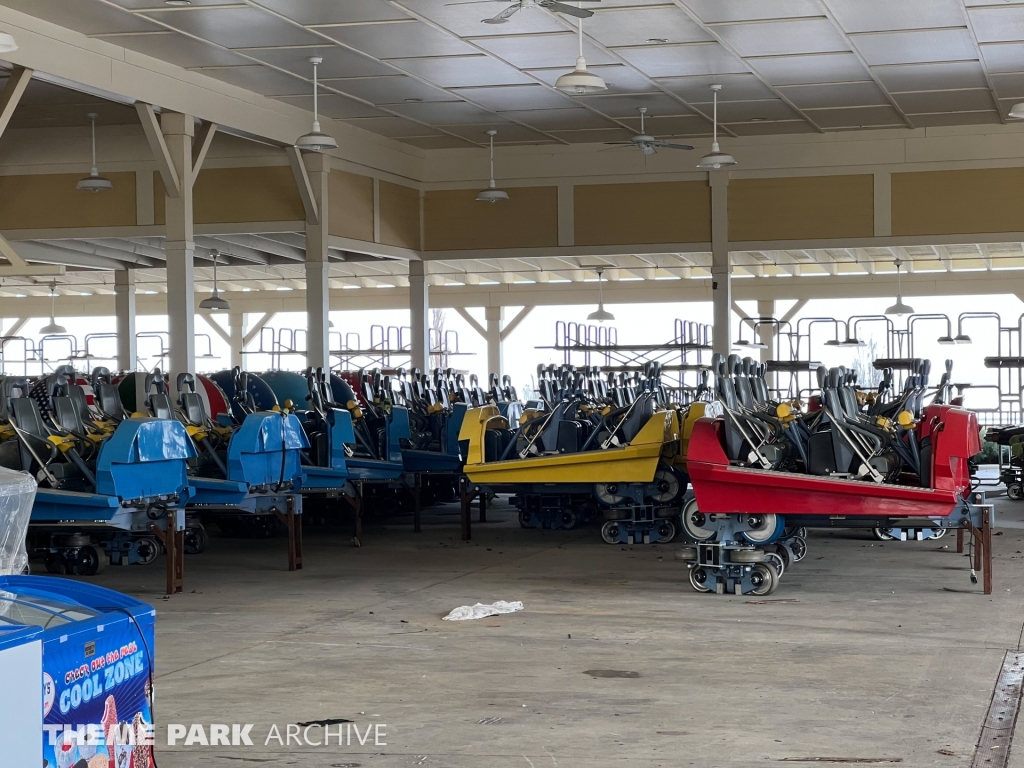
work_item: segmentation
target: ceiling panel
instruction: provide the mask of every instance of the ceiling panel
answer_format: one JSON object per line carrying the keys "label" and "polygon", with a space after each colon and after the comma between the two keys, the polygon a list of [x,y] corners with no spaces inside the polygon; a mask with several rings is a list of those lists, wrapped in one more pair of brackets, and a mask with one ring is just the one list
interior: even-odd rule
{"label": "ceiling panel", "polygon": [[815,129],[803,119],[796,121],[775,121],[734,123],[726,125],[730,130],[739,136],[781,135],[786,134],[816,133]]}
{"label": "ceiling panel", "polygon": [[979,61],[963,61],[926,64],[899,65],[876,67],[872,70],[875,75],[890,92],[932,90],[939,88],[961,88],[986,87],[985,73]]}
{"label": "ceiling panel", "polygon": [[495,144],[532,142],[537,143],[551,143],[552,139],[543,134],[526,127],[500,121],[484,124],[451,126],[447,126],[445,130],[473,142],[484,144],[489,140],[486,132],[492,128],[498,131],[495,140]]}
{"label": "ceiling panel", "polygon": [[155,31],[161,28],[147,19],[125,12],[118,8],[91,0],[75,0],[71,3],[66,0],[5,0],[4,6],[32,15],[88,35],[107,33]]}
{"label": "ceiling panel", "polygon": [[551,32],[562,32],[565,28],[556,17],[537,8],[528,9],[515,15],[505,24],[484,24],[483,20],[494,16],[506,7],[495,3],[483,2],[460,4],[453,4],[453,0],[401,0],[401,4],[410,10],[444,27],[461,37],[472,37],[505,34],[529,34]]}
{"label": "ceiling panel", "polygon": [[722,22],[821,16],[823,11],[816,0],[683,0],[684,4],[697,14],[703,21],[711,23]]}
{"label": "ceiling panel", "polygon": [[675,7],[655,7],[645,9],[630,8],[615,10],[598,11],[595,16],[585,22],[586,34],[607,46],[629,46],[644,45],[650,40],[663,40],[668,43],[702,42],[714,40],[712,36],[707,33],[683,11]]}
{"label": "ceiling panel", "polygon": [[1018,98],[1024,96],[1024,73],[994,74],[992,79],[996,94],[1001,98]]}
{"label": "ceiling panel", "polygon": [[424,125],[395,117],[389,116],[385,117],[376,117],[352,119],[344,121],[351,125],[384,136],[401,139],[406,137],[440,135],[439,133]]}
{"label": "ceiling panel", "polygon": [[265,11],[250,7],[231,7],[207,8],[198,7],[185,10],[173,10],[148,13],[163,24],[229,48],[311,45],[323,42],[321,38],[310,32],[280,19]]}
{"label": "ceiling panel", "polygon": [[710,88],[712,84],[723,85],[718,97],[719,101],[749,100],[771,98],[775,96],[771,88],[767,86],[753,74],[733,74],[731,75],[718,75],[660,79],[658,83],[690,103],[710,103],[713,97]]}
{"label": "ceiling panel", "polygon": [[1024,6],[1009,6],[998,8],[977,8],[969,11],[972,23],[979,42],[993,42],[1016,41],[1024,40]]}
{"label": "ceiling panel", "polygon": [[[657,91],[657,86],[652,83],[649,78],[630,67],[622,65],[590,66],[588,60],[588,69],[604,79],[608,88],[607,93],[639,93]],[[559,77],[567,71],[564,66],[551,69],[530,70],[530,74],[553,86]]]}
{"label": "ceiling panel", "polygon": [[433,59],[415,59],[403,60],[397,64],[403,69],[426,79],[443,87],[462,87],[533,83],[534,81],[514,68],[483,55],[470,57],[445,57]]}
{"label": "ceiling panel", "polygon": [[790,54],[850,51],[849,44],[828,19],[819,18],[761,23],[749,23],[715,26],[715,32],[742,56],[774,56]]}
{"label": "ceiling panel", "polygon": [[427,85],[413,78],[401,75],[396,76],[330,80],[325,82],[324,85],[354,97],[376,104],[396,104],[409,100],[432,101],[457,101],[458,97],[438,88]]}
{"label": "ceiling panel", "polygon": [[[578,53],[577,36],[570,32],[545,35],[529,35],[498,38],[487,38],[475,40],[476,44],[520,69],[539,68],[565,66],[567,71],[573,69]],[[584,53],[588,64],[607,64],[616,63],[613,57],[589,42],[584,43]]]}
{"label": "ceiling panel", "polygon": [[501,123],[503,120],[476,106],[465,102],[426,102],[422,103],[407,103],[390,107],[392,111],[429,124],[434,125],[478,124],[495,121]]}
{"label": "ceiling panel", "polygon": [[718,120],[725,123],[731,122],[748,121],[753,119],[776,120],[791,120],[800,119],[800,115],[780,99],[771,99],[773,100],[726,102],[718,104]]}
{"label": "ceiling panel", "polygon": [[975,45],[968,30],[964,29],[947,29],[901,32],[892,32],[858,35],[853,38],[854,43],[869,64],[874,65],[940,61],[968,60],[978,58]]}
{"label": "ceiling panel", "polygon": [[808,111],[808,116],[817,124],[823,128],[847,128],[889,126],[905,127],[905,124],[895,109],[889,106],[873,106],[869,107],[813,110]]}
{"label": "ceiling panel", "polygon": [[986,89],[970,89],[967,90],[939,91],[895,94],[893,98],[905,113],[925,113],[988,110],[995,109],[990,91]]}
{"label": "ceiling panel", "polygon": [[[388,114],[355,100],[334,93],[321,93],[319,97],[319,110],[321,114],[333,119],[357,118],[362,117],[379,117]],[[281,97],[280,100],[303,108],[312,112],[313,102],[311,95]]]}
{"label": "ceiling panel", "polygon": [[[712,131],[711,121],[697,116],[680,116],[660,117],[656,116],[644,121],[646,133],[657,137],[678,136],[710,135]],[[638,118],[622,119],[622,122],[630,126],[634,131],[639,132],[640,128],[640,122]]]}
{"label": "ceiling panel", "polygon": [[172,31],[167,30],[159,33],[146,33],[109,36],[97,36],[109,43],[186,68],[209,66],[220,66],[243,65],[251,62],[233,53],[213,45]]}
{"label": "ceiling panel", "polygon": [[318,67],[318,77],[326,81],[333,78],[360,77],[391,75],[398,74],[394,68],[376,61],[362,54],[321,41],[320,45],[309,47],[290,47],[255,49],[246,49],[244,55],[312,80],[312,67],[308,59],[316,55],[324,60]]}
{"label": "ceiling panel", "polygon": [[540,84],[532,85],[490,87],[461,89],[457,91],[458,94],[487,108],[497,111],[524,110],[556,108],[564,108],[572,106],[571,100],[567,97],[551,90]]}
{"label": "ceiling panel", "polygon": [[747,66],[719,44],[692,44],[677,46],[653,46],[641,48],[624,48],[616,50],[618,54],[651,77],[678,77],[682,76],[737,73],[749,71]]}
{"label": "ceiling panel", "polygon": [[579,98],[578,101],[608,116],[617,118],[638,116],[638,108],[646,107],[649,115],[667,116],[692,114],[691,110],[677,100],[665,94],[638,94],[630,95],[596,96]]}
{"label": "ceiling panel", "polygon": [[854,53],[838,53],[807,56],[795,56],[758,59],[755,64],[758,71],[775,85],[864,81],[871,77]]}
{"label": "ceiling panel", "polygon": [[269,96],[311,94],[313,84],[287,74],[256,64],[244,66],[216,67],[197,70],[203,74],[262,95]]}
{"label": "ceiling panel", "polygon": [[[110,0],[115,4],[126,9],[135,10],[153,9],[168,10],[164,0]],[[208,6],[223,5],[227,4],[228,0],[191,0],[191,6]]]}
{"label": "ceiling panel", "polygon": [[403,140],[404,142],[423,149],[429,150],[463,148],[469,147],[473,145],[465,141],[453,136],[442,135],[434,137],[409,138]]}
{"label": "ceiling panel", "polygon": [[886,97],[878,86],[873,82],[861,82],[857,83],[840,83],[824,85],[791,86],[780,89],[788,99],[801,109],[876,105],[888,104]]}
{"label": "ceiling panel", "polygon": [[606,128],[614,125],[610,121],[581,107],[579,108],[507,112],[501,115],[510,119],[544,131],[567,130],[575,130],[591,128]]}
{"label": "ceiling panel", "polygon": [[270,9],[304,25],[318,25],[408,19],[409,15],[388,3],[377,0],[345,0],[341,3],[336,0],[253,0],[254,3]]}
{"label": "ceiling panel", "polygon": [[981,46],[983,58],[990,73],[1011,72],[1019,72],[1024,71],[1024,43],[1012,43],[1010,44],[990,44]]}
{"label": "ceiling panel", "polygon": [[632,133],[620,128],[611,128],[607,129],[597,129],[577,131],[552,131],[552,135],[573,144],[584,143],[595,143],[627,141],[631,138]]}
{"label": "ceiling panel", "polygon": [[911,121],[915,127],[935,127],[946,126],[1000,124],[999,115],[995,110],[974,112],[918,115],[910,116]]}
{"label": "ceiling panel", "polygon": [[918,29],[930,29],[946,27],[962,27],[965,23],[960,0],[901,0],[897,3],[890,0],[824,0],[827,5],[845,31],[851,33],[873,31],[888,31]]}
{"label": "ceiling panel", "polygon": [[320,28],[322,33],[346,45],[381,59],[463,55],[468,55],[476,52],[474,48],[455,37],[421,22],[416,21],[409,23],[394,23]]}

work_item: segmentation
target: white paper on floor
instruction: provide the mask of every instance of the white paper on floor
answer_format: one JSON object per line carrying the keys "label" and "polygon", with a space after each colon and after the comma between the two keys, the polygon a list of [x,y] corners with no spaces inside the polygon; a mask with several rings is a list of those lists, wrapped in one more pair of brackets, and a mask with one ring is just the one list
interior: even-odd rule
{"label": "white paper on floor", "polygon": [[498,601],[489,605],[480,603],[470,606],[461,606],[451,611],[443,620],[454,621],[473,620],[495,615],[511,613],[523,610],[524,606],[521,601]]}

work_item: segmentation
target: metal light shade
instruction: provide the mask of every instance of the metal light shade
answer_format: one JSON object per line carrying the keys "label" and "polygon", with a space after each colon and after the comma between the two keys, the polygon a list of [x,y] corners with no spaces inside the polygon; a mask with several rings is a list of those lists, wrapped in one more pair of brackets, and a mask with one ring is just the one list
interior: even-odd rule
{"label": "metal light shade", "polygon": [[295,145],[298,149],[314,152],[320,152],[331,149],[336,149],[338,145],[335,139],[331,136],[320,132],[318,121],[314,126],[314,131],[308,134],[303,135],[296,140]]}
{"label": "metal light shade", "polygon": [[697,165],[698,168],[705,169],[718,169],[736,165],[737,163],[734,157],[721,151],[717,142],[713,142],[711,152],[700,159]]}
{"label": "metal light shade", "polygon": [[1024,119],[1024,102],[1020,102],[1013,105],[1009,111],[1008,116],[1015,119]]}
{"label": "metal light shade", "polygon": [[317,68],[322,61],[322,57],[314,56],[308,60],[313,66],[313,118],[312,131],[298,138],[295,142],[294,146],[299,149],[314,152],[320,152],[338,148],[337,142],[333,137],[322,132],[318,115],[318,91]]}
{"label": "metal light shade", "polygon": [[89,176],[84,178],[77,183],[77,189],[81,191],[99,192],[113,190],[113,185],[110,180],[100,175],[94,170]]}
{"label": "metal light shade", "polygon": [[970,336],[966,334],[960,333],[954,339],[955,343],[960,344],[969,344],[973,342]]}
{"label": "metal light shade", "polygon": [[508,201],[509,197],[508,193],[496,187],[494,168],[494,138],[497,133],[495,129],[489,129],[486,133],[489,137],[489,144],[490,172],[488,188],[480,192],[475,201],[493,203]]}
{"label": "metal light shade", "polygon": [[230,305],[229,302],[220,296],[216,288],[211,296],[201,301],[198,308],[214,311],[226,311],[230,309]]}
{"label": "metal light shade", "polygon": [[494,187],[490,187],[482,191],[476,196],[476,201],[481,202],[487,202],[492,203],[501,202],[509,200],[509,196],[507,192]]}
{"label": "metal light shade", "polygon": [[864,346],[864,343],[855,337],[847,337],[844,341],[838,342],[836,346],[845,347],[857,347]]}
{"label": "metal light shade", "polygon": [[599,306],[597,310],[590,314],[587,318],[589,320],[601,322],[615,320],[615,316],[603,308],[603,301]]}
{"label": "metal light shade", "polygon": [[607,85],[601,77],[588,71],[584,57],[580,56],[576,62],[576,68],[571,72],[560,76],[555,83],[555,88],[563,92],[573,95],[587,95],[607,90]]}
{"label": "metal light shade", "polygon": [[948,335],[944,335],[937,339],[937,343],[941,345],[953,345],[958,342],[952,337]]}
{"label": "metal light shade", "polygon": [[90,113],[88,116],[91,122],[91,142],[92,164],[89,176],[81,180],[77,183],[77,189],[81,191],[88,191],[96,193],[113,189],[113,185],[110,180],[100,175],[98,171],[96,153],[96,121],[98,117],[98,113]]}
{"label": "metal light shade", "polygon": [[45,335],[62,334],[66,333],[66,328],[56,322],[53,316],[50,317],[50,322],[39,330],[39,333]]}
{"label": "metal light shade", "polygon": [[906,314],[913,314],[914,312],[912,307],[904,303],[901,297],[898,297],[896,303],[885,310],[884,315],[891,315],[902,316]]}
{"label": "metal light shade", "polygon": [[18,50],[18,46],[13,36],[7,33],[0,33],[0,53],[6,53]]}

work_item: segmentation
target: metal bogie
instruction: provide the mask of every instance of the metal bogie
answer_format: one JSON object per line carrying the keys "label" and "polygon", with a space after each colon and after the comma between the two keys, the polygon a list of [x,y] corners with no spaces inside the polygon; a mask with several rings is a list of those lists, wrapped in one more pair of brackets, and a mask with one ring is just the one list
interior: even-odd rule
{"label": "metal bogie", "polygon": [[[780,556],[752,546],[736,543],[702,543],[695,544],[696,557],[688,561],[689,581],[697,592],[713,592],[717,594],[752,595],[761,596],[771,594],[778,586],[781,573],[775,560]],[[688,557],[692,552],[684,552]]]}

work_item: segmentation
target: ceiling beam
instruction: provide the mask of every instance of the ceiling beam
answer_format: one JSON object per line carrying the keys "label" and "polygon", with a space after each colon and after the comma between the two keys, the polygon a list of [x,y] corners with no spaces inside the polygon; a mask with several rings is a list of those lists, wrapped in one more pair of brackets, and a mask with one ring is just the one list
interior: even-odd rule
{"label": "ceiling beam", "polygon": [[311,182],[300,150],[293,146],[289,146],[284,149],[293,173],[297,188],[305,210],[307,224],[319,225],[320,215]]}
{"label": "ceiling beam", "polygon": [[135,105],[144,132],[164,183],[166,193],[169,197],[178,198],[181,193],[181,183],[175,168],[158,119],[152,105],[138,100]]}
{"label": "ceiling beam", "polygon": [[218,129],[218,124],[207,121],[202,124],[199,132],[194,139],[192,160],[193,168],[192,181],[194,186],[194,184],[201,170]]}
{"label": "ceiling beam", "polygon": [[33,75],[33,70],[22,67],[15,67],[12,71],[3,90],[0,94],[0,136],[2,136],[10,122]]}

